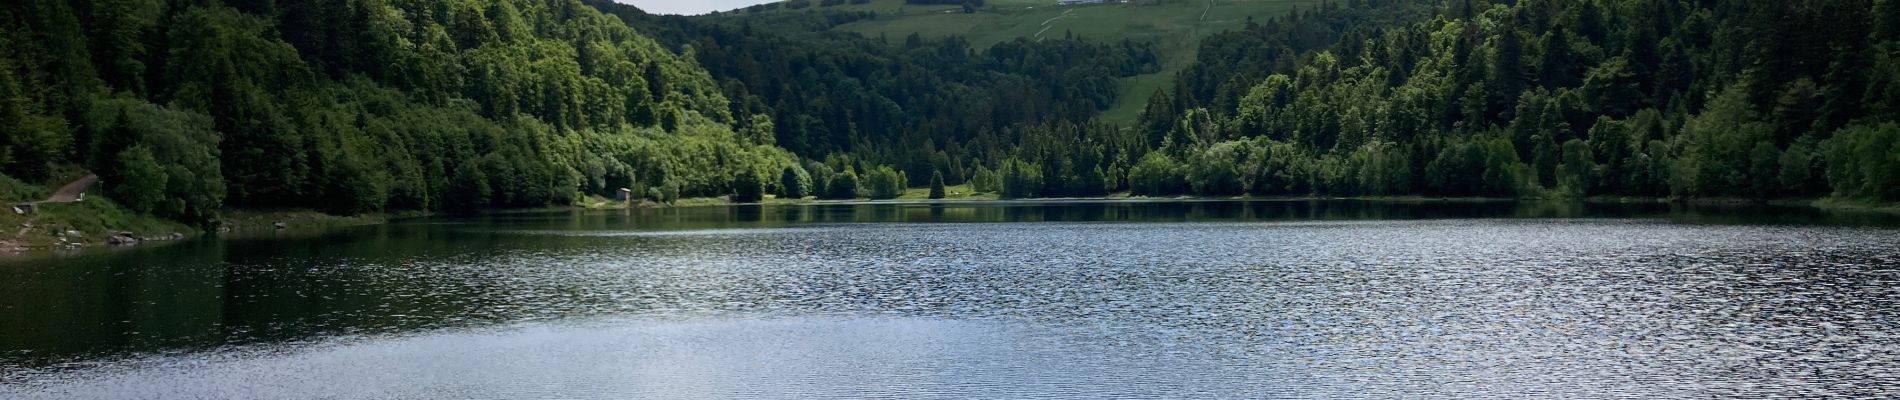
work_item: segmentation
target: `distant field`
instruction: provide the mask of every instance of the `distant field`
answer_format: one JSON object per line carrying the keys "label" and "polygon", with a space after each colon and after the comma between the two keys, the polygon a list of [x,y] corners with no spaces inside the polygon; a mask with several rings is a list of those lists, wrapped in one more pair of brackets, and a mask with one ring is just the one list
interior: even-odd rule
{"label": "distant field", "polygon": [[927,6],[905,5],[902,0],[873,0],[870,4],[812,7],[807,10],[866,10],[878,12],[879,19],[843,25],[836,29],[857,32],[870,37],[884,36],[896,42],[913,33],[935,37],[959,35],[969,38],[974,45],[983,47],[1021,37],[1059,38],[1069,33],[1088,39],[1118,41],[1124,39],[1155,42],[1164,66],[1159,73],[1124,79],[1122,93],[1116,105],[1102,115],[1105,122],[1133,123],[1149,95],[1168,86],[1174,74],[1189,65],[1197,54],[1199,40],[1211,34],[1243,27],[1248,17],[1262,19],[1279,16],[1296,6],[1304,8],[1319,4],[1319,0],[1142,0],[1118,4],[1056,6],[1054,0],[992,0],[975,14],[963,14],[959,6]]}

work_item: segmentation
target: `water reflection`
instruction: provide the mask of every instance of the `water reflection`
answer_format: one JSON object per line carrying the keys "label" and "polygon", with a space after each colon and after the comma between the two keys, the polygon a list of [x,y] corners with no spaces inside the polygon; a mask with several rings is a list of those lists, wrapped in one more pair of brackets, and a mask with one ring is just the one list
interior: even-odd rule
{"label": "water reflection", "polygon": [[[398,397],[431,387],[365,384],[348,392],[324,392],[325,382],[378,380],[390,373],[437,368],[467,370],[432,383],[473,393],[538,393],[481,378],[511,374],[578,380],[597,392],[538,392],[549,396],[645,392],[583,373],[652,367],[654,360],[586,357],[563,369],[547,354],[618,354],[617,346],[648,346],[711,365],[741,361],[774,367],[706,378],[718,396],[825,394],[879,376],[880,368],[940,373],[906,376],[884,394],[1013,393],[1039,388],[1082,397],[1112,393],[1191,393],[1245,398],[1284,394],[1612,397],[1801,396],[1890,397],[1900,391],[1900,238],[1881,218],[1771,209],[1765,219],[1728,211],[1660,205],[1263,201],[760,206],[500,215],[474,219],[424,220],[296,238],[206,241],[50,259],[0,260],[0,397],[36,397],[54,388],[73,397],[107,397],[161,386],[189,398],[219,390],[259,397]],[[895,343],[861,340],[893,332],[890,324],[863,318],[895,320],[900,327],[953,326],[943,360],[920,368]],[[870,354],[822,350],[796,351],[774,360],[740,356],[826,343],[862,343]],[[237,384],[260,370],[288,371],[263,388]],[[820,374],[785,375],[815,364],[859,366]],[[767,340],[757,330],[784,329],[804,336]],[[786,382],[802,392],[777,391],[746,382]],[[653,342],[627,343],[629,331],[657,334]],[[713,328],[658,334],[679,324]],[[1135,377],[1118,383],[1075,376]],[[983,374],[990,369],[1044,374]]]}

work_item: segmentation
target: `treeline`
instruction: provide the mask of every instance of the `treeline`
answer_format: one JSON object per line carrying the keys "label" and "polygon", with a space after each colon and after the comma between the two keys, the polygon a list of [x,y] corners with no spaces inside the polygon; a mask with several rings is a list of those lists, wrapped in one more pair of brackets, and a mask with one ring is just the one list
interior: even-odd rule
{"label": "treeline", "polygon": [[1207,39],[1196,64],[1177,77],[1174,89],[1152,98],[1138,128],[1152,149],[1129,169],[1132,190],[1144,194],[1411,194],[1562,197],[1619,196],[1756,198],[1833,196],[1888,201],[1900,198],[1900,7],[1895,0],[1828,0],[1707,2],[1674,0],[1510,1],[1461,0],[1431,3],[1391,0],[1355,0],[1292,13]]}
{"label": "treeline", "polygon": [[873,14],[829,11],[732,16],[675,17],[650,15],[604,0],[589,3],[622,17],[678,49],[689,48],[716,79],[731,102],[734,115],[770,115],[774,143],[810,160],[844,159],[854,176],[885,165],[905,173],[907,186],[924,186],[935,173],[942,173],[951,184],[963,184],[978,167],[994,168],[1022,142],[1023,131],[1058,125],[1083,125],[1114,103],[1119,93],[1118,78],[1157,71],[1159,61],[1150,44],[1130,42],[1098,43],[1080,39],[1018,40],[980,48],[959,37],[925,38],[914,34],[901,39],[832,32],[830,27],[877,16]]}
{"label": "treeline", "polygon": [[985,5],[985,0],[905,0],[905,4],[928,5],[962,5],[967,4],[979,7]]}
{"label": "treeline", "polygon": [[40,182],[62,165],[78,165],[99,174],[110,197],[136,210],[196,223],[212,223],[223,208],[314,208],[348,214],[394,209],[449,210],[564,204],[585,193],[608,195],[625,186],[663,200],[680,196],[727,194],[742,171],[765,176],[797,163],[790,154],[772,145],[771,118],[735,113],[715,81],[691,58],[678,56],[619,20],[574,0],[508,0],[405,2],[378,0],[309,1],[23,0],[0,5],[0,146],[0,173]]}

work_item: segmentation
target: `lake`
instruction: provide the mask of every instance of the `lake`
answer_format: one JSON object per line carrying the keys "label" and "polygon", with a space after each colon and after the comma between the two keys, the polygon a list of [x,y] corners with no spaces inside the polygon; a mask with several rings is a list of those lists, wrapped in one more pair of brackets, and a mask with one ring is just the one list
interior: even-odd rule
{"label": "lake", "polygon": [[1795,208],[1464,202],[1293,201],[1139,201],[751,206],[534,213],[402,221],[388,225],[0,260],[0,398],[1158,398],[1365,397],[1523,398],[1900,397],[1900,230],[1893,216],[1842,214]]}

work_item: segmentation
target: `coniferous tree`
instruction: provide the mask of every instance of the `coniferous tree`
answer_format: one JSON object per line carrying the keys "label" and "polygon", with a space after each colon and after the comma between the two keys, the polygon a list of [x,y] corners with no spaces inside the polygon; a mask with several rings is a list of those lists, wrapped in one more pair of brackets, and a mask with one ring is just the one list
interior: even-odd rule
{"label": "coniferous tree", "polygon": [[942,173],[940,172],[936,172],[932,174],[928,197],[931,199],[942,199],[946,197],[946,190]]}

